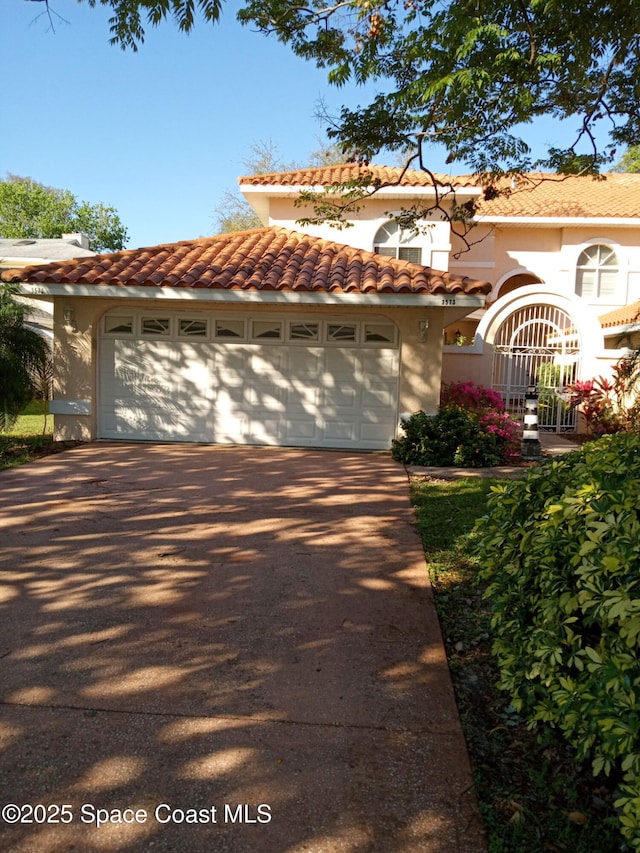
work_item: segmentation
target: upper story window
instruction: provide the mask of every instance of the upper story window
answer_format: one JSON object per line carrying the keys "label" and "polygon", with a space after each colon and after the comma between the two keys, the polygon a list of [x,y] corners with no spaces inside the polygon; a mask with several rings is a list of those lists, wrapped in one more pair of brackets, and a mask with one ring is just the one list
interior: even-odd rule
{"label": "upper story window", "polygon": [[605,245],[598,244],[589,247],[582,252],[578,259],[576,274],[576,294],[586,299],[601,299],[614,298],[618,292],[619,270],[619,265],[617,256],[614,250]]}
{"label": "upper story window", "polygon": [[374,244],[374,252],[382,255],[412,262],[418,264],[423,264],[422,253],[424,241],[424,236],[401,228],[397,222],[391,221],[382,226],[375,235]]}

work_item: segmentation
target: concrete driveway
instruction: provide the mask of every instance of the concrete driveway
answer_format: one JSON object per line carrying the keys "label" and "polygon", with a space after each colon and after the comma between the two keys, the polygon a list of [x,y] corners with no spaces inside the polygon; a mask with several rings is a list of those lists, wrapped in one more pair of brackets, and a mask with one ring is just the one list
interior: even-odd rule
{"label": "concrete driveway", "polygon": [[414,527],[405,471],[386,455],[262,448],[91,444],[0,474],[0,806],[0,849],[14,853],[62,851],[158,851],[282,853],[410,853],[474,853],[483,849],[468,763],[418,535]]}

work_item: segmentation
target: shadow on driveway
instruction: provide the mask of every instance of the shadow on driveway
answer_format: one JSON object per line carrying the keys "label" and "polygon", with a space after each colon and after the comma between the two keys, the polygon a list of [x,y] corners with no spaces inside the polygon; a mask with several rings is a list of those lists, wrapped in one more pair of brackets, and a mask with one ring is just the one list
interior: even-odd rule
{"label": "shadow on driveway", "polygon": [[474,853],[483,849],[464,741],[459,724],[422,551],[409,505],[406,472],[387,455],[264,448],[91,444],[0,474],[0,699],[0,802],[28,806],[0,821],[0,848],[11,853],[67,851],[250,851],[254,853],[410,853]]}

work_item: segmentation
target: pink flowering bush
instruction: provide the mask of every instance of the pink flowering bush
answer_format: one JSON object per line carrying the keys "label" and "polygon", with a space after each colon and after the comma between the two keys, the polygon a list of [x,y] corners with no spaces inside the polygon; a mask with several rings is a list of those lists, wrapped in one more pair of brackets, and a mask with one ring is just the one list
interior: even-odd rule
{"label": "pink flowering bush", "polygon": [[486,387],[477,385],[473,382],[462,382],[443,386],[440,401],[441,407],[456,405],[468,411],[478,413],[488,410],[494,410],[498,412],[504,412],[505,408],[502,396],[496,390]]}
{"label": "pink flowering bush", "polygon": [[488,411],[479,415],[481,427],[488,433],[495,435],[500,453],[502,463],[510,463],[520,458],[521,424],[505,411]]}
{"label": "pink flowering bush", "polygon": [[506,463],[511,462],[520,457],[521,424],[505,411],[504,401],[500,393],[491,388],[479,385],[469,381],[446,385],[442,387],[440,405],[444,408],[453,404],[477,415],[483,431],[495,437],[499,449],[501,462]]}
{"label": "pink flowering bush", "polygon": [[392,452],[395,459],[404,463],[430,466],[489,467],[511,462],[520,455],[520,426],[505,410],[501,395],[491,389],[467,382],[446,386],[442,392],[440,409],[436,415],[431,416],[419,411],[403,422],[404,436],[393,442]]}

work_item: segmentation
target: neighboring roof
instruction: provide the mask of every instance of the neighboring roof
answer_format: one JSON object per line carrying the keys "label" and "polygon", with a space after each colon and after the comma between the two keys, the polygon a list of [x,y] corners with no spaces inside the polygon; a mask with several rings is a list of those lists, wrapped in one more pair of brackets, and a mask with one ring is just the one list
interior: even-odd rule
{"label": "neighboring roof", "polygon": [[376,294],[393,293],[478,295],[490,292],[490,283],[424,267],[277,227],[268,227],[212,237],[120,252],[3,272],[2,279],[36,284],[146,286],[192,289],[258,291],[287,291]]}
{"label": "neighboring roof", "polygon": [[[506,178],[500,186],[506,193],[490,200],[480,199],[478,203],[478,216],[490,221],[495,218],[572,219],[597,218],[632,219],[640,218],[640,173],[611,173],[597,177],[587,176],[568,176],[551,173],[532,173],[513,180]],[[242,188],[275,188],[326,187],[370,176],[372,185],[378,182],[385,187],[427,189],[433,186],[433,178],[444,187],[454,187],[458,191],[482,191],[479,176],[434,174],[422,171],[374,165],[345,164],[347,165],[304,169],[287,172],[245,176],[238,179]]]}
{"label": "neighboring roof", "polygon": [[33,263],[68,259],[80,257],[93,257],[96,253],[83,247],[70,234],[69,238],[31,238],[27,239],[9,238],[0,238],[0,267],[4,267],[17,262],[21,267],[23,258]]}
{"label": "neighboring roof", "polygon": [[640,301],[636,302],[614,310],[599,317],[599,322],[603,329],[624,327],[634,325],[640,325]]}

